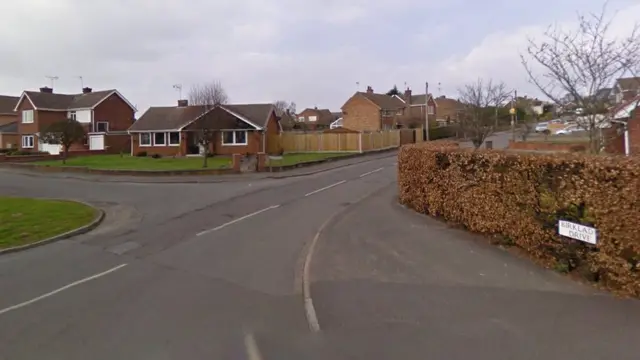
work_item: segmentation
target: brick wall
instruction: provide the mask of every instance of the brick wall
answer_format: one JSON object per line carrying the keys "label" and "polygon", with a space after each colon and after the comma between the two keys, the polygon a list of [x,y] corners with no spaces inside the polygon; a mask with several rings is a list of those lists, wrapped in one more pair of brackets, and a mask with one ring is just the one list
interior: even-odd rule
{"label": "brick wall", "polygon": [[135,111],[123,100],[117,94],[112,94],[94,109],[94,122],[105,121],[109,122],[109,131],[126,131],[133,124]]}
{"label": "brick wall", "polygon": [[373,103],[362,95],[356,94],[345,103],[342,109],[343,111],[343,127],[353,130],[362,131],[376,131],[381,130],[381,124],[380,109]]}

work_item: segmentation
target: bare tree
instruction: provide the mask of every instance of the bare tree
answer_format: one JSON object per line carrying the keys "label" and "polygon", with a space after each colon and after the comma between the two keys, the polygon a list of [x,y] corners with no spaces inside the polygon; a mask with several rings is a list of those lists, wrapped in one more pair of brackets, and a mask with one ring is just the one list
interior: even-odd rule
{"label": "bare tree", "polygon": [[203,151],[203,168],[208,167],[209,150],[211,145],[215,140],[216,131],[213,125],[213,120],[211,114],[211,110],[217,106],[228,103],[228,96],[225,89],[219,81],[213,81],[211,82],[192,86],[188,95],[190,105],[202,106],[202,114],[194,129],[197,133],[197,141]]}
{"label": "bare tree", "polygon": [[74,144],[79,143],[85,138],[86,134],[82,124],[73,119],[68,119],[53,123],[41,132],[41,139],[44,143],[61,145],[63,150],[62,159],[62,163],[65,164],[68,157],[69,148]]}
{"label": "bare tree", "polygon": [[499,83],[494,86],[487,89],[492,93],[488,95],[492,98],[492,102],[494,107],[494,117],[495,123],[494,125],[496,129],[499,124],[499,110],[502,105],[511,97],[511,93],[506,87],[505,83]]}
{"label": "bare tree", "polygon": [[273,103],[274,107],[275,105],[276,111],[278,116],[280,116],[288,111],[291,115],[296,113],[296,103],[294,102],[290,102],[283,100],[278,100]]}
{"label": "bare tree", "polygon": [[605,147],[601,129],[609,124],[606,100],[596,95],[598,91],[611,85],[617,79],[627,75],[636,73],[640,59],[640,34],[638,24],[634,24],[628,36],[623,38],[612,36],[609,30],[613,19],[606,19],[606,2],[600,14],[578,15],[578,28],[574,30],[563,29],[558,26],[550,26],[544,34],[544,40],[537,42],[530,38],[526,55],[521,55],[522,62],[532,82],[550,99],[559,106],[565,105],[568,99],[582,110],[577,122],[579,126],[588,131],[591,152],[598,153]]}
{"label": "bare tree", "polygon": [[504,95],[506,87],[502,82],[494,84],[492,80],[486,81],[479,79],[474,83],[468,84],[458,90],[460,96],[459,100],[464,106],[464,110],[460,115],[462,118],[460,123],[464,124],[464,131],[469,134],[475,149],[477,149],[484,143],[485,139],[493,133],[494,127],[493,119],[495,115],[493,109],[499,107],[504,100]]}
{"label": "bare tree", "polygon": [[189,91],[188,98],[190,104],[195,105],[201,105],[214,106],[228,103],[229,98],[226,91],[220,81],[211,81],[211,82],[193,85]]}

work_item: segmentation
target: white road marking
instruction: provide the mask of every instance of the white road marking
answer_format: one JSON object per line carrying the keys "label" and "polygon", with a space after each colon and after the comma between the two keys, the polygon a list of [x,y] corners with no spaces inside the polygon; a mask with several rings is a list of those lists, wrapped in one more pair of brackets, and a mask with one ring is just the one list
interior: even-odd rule
{"label": "white road marking", "polygon": [[248,360],[262,360],[262,356],[261,355],[256,341],[255,338],[252,333],[247,333],[244,338],[244,342],[247,354],[247,356]]}
{"label": "white road marking", "polygon": [[264,212],[280,207],[280,205],[275,205],[268,207],[249,214],[238,218],[223,224],[211,229],[206,230],[196,234],[196,236],[201,236],[206,234],[212,232],[219,230],[225,227],[246,219]]}
{"label": "white road marking", "polygon": [[76,286],[95,279],[99,278],[108,274],[116,271],[128,265],[126,264],[122,264],[113,268],[103,272],[74,282],[55,290],[19,304],[14,305],[4,309],[0,310],[0,315],[11,311],[16,310],[34,303]]}
{"label": "white road marking", "polygon": [[330,185],[313,191],[306,194],[305,193],[305,197],[306,197],[331,188],[337,186],[346,182],[346,180],[343,180],[336,183]]}
{"label": "white road marking", "polygon": [[382,168],[379,168],[375,170],[364,173],[360,175],[360,178],[364,177],[371,174],[378,172],[384,169],[384,167],[380,167]]}

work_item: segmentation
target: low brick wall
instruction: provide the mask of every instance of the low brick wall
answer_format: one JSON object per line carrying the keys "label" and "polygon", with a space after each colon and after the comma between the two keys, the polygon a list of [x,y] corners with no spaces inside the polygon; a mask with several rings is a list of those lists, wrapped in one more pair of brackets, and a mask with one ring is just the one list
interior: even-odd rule
{"label": "low brick wall", "polygon": [[[62,155],[39,154],[31,155],[8,155],[0,154],[0,163],[4,162],[17,163],[33,162],[53,160],[61,160]],[[68,158],[83,156],[100,155],[107,154],[104,150],[93,151],[87,150],[82,150],[78,151],[72,151],[68,153]]]}
{"label": "low brick wall", "polygon": [[509,141],[508,149],[514,150],[545,151],[572,152],[583,152],[587,151],[587,144],[583,143],[551,143],[547,142],[521,141],[514,142],[513,139]]}

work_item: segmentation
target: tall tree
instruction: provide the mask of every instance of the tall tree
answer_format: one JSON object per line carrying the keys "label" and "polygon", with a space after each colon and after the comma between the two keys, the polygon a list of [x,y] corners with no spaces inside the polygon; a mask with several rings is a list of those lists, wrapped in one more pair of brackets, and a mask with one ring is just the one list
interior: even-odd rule
{"label": "tall tree", "polygon": [[85,131],[81,124],[75,120],[71,119],[67,119],[65,120],[53,123],[46,128],[40,133],[40,138],[44,143],[57,145],[61,145],[63,150],[62,163],[65,164],[68,156],[69,149],[73,144],[80,143],[83,141],[86,135]]}
{"label": "tall tree", "polygon": [[278,100],[273,103],[274,107],[275,105],[276,111],[278,116],[280,116],[288,111],[291,115],[296,113],[296,103],[294,102],[290,102],[283,100]]}
{"label": "tall tree", "polygon": [[604,149],[605,143],[601,129],[609,121],[608,116],[603,116],[607,111],[606,99],[596,96],[599,90],[610,86],[619,78],[637,73],[640,62],[640,35],[638,23],[634,24],[627,36],[621,37],[611,34],[610,28],[613,18],[606,19],[606,3],[599,14],[578,15],[578,28],[570,29],[552,26],[544,33],[542,40],[529,39],[529,45],[526,54],[521,55],[522,62],[532,83],[555,104],[563,106],[569,98],[577,108],[582,108],[582,115],[578,125],[588,131],[591,152],[598,153]]}
{"label": "tall tree", "polygon": [[392,89],[391,89],[385,94],[391,96],[396,95],[400,95],[400,91],[398,89],[396,85],[394,85]]}
{"label": "tall tree", "polygon": [[215,140],[216,131],[212,125],[214,120],[211,115],[211,110],[217,106],[228,103],[228,96],[225,89],[219,81],[213,81],[208,83],[200,84],[192,86],[188,95],[190,105],[202,106],[202,112],[201,117],[194,129],[197,133],[197,139],[198,143],[203,150],[203,168],[208,168],[208,163],[209,151],[211,145]]}
{"label": "tall tree", "polygon": [[484,143],[485,139],[493,133],[494,129],[495,108],[499,106],[503,100],[504,96],[503,92],[506,87],[503,82],[495,83],[492,80],[486,81],[479,79],[474,83],[467,84],[459,90],[459,101],[465,106],[461,116],[460,126],[464,127],[464,132],[469,134],[475,149],[477,149]]}

